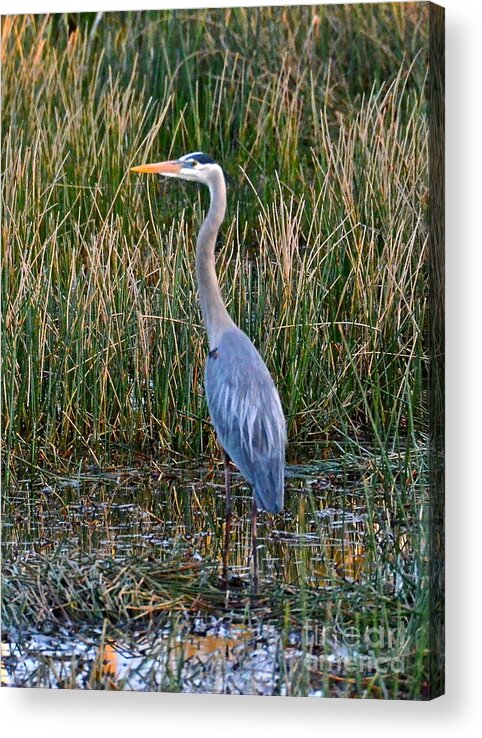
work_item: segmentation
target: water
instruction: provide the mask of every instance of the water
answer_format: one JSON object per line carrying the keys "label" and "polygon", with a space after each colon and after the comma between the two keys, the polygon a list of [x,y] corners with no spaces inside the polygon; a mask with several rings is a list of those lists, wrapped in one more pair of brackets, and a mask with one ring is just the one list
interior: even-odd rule
{"label": "water", "polygon": [[[157,471],[126,469],[80,475],[74,479],[52,479],[42,484],[19,483],[3,496],[3,554],[6,567],[59,556],[73,562],[89,561],[121,572],[125,562],[142,562],[143,571],[154,574],[175,557],[179,567],[186,564],[197,572],[186,586],[196,585],[201,596],[206,582],[206,595],[183,600],[182,585],[172,576],[165,586],[174,588],[165,603],[160,597],[140,606],[128,617],[96,619],[68,610],[86,580],[75,582],[64,612],[39,606],[38,615],[27,625],[4,621],[2,682],[8,686],[40,686],[54,688],[94,688],[252,694],[350,694],[354,681],[347,672],[347,665],[370,652],[360,633],[359,642],[345,642],[338,627],[325,627],[335,621],[332,610],[344,586],[371,584],[376,561],[368,543],[377,535],[381,546],[404,532],[389,528],[381,510],[368,521],[366,490],[359,475],[350,476],[328,463],[324,468],[290,467],[287,477],[285,512],[278,516],[259,514],[258,529],[260,581],[258,594],[253,594],[250,573],[250,489],[235,474],[233,531],[230,543],[230,588],[225,592],[220,581],[224,514],[223,476],[221,469],[161,469]],[[400,587],[399,571],[386,565],[385,578]],[[374,665],[366,661],[362,671],[367,678],[373,673]]]}
{"label": "water", "polygon": [[[44,687],[96,688],[148,691],[180,689],[189,693],[218,693],[268,695],[289,693],[286,685],[278,685],[277,675],[280,634],[273,626],[260,627],[257,631],[245,626],[197,619],[203,633],[197,634],[195,624],[191,623],[192,630],[178,633],[173,643],[169,627],[150,639],[140,632],[129,640],[105,642],[99,630],[74,635],[67,630],[55,635],[30,634],[20,643],[18,637],[3,645],[3,681],[6,686],[27,686],[35,682]],[[305,655],[298,644],[286,646],[286,664],[302,664]],[[322,694],[321,689],[310,689],[308,693],[313,696]]]}

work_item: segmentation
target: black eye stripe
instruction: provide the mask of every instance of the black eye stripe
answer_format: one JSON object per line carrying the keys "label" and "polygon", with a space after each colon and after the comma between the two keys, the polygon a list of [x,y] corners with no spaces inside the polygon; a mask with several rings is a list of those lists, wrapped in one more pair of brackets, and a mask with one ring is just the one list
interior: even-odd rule
{"label": "black eye stripe", "polygon": [[[208,155],[201,152],[193,152],[195,153],[183,155],[180,160],[193,165],[194,166],[199,163],[202,164],[212,164],[216,163],[214,159]],[[193,164],[194,161],[197,164]]]}

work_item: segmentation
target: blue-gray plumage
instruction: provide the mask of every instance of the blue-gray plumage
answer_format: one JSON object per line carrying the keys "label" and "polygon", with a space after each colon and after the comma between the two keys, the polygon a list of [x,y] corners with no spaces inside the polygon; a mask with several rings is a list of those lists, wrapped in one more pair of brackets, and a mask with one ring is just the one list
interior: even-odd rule
{"label": "blue-gray plumage", "polygon": [[[254,580],[256,586],[257,574],[256,513],[259,508],[278,514],[283,508],[284,474],[286,433],[285,422],[277,390],[266,366],[250,339],[235,325],[228,313],[221,295],[215,269],[215,242],[226,208],[226,189],[223,170],[212,158],[201,152],[193,152],[176,160],[134,167],[133,171],[156,173],[202,183],[209,187],[211,199],[209,211],[199,231],[196,249],[196,271],[201,309],[208,336],[210,350],[206,365],[205,383],[208,405],[212,421],[222,447],[253,488],[252,527]],[[228,462],[225,466],[226,494],[226,524],[223,560],[224,575],[227,582],[227,555],[231,518],[231,505]]]}
{"label": "blue-gray plumage", "polygon": [[252,485],[257,508],[278,514],[283,508],[284,484],[285,422],[278,394],[273,381],[260,355],[250,340],[240,329],[233,327],[223,333],[216,348],[211,351],[206,364],[205,385],[210,416],[222,446],[245,478]]}

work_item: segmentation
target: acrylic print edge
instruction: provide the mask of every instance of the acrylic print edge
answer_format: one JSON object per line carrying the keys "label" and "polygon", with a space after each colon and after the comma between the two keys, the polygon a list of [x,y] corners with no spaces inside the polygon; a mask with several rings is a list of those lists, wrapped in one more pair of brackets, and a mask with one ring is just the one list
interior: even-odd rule
{"label": "acrylic print edge", "polygon": [[445,320],[445,86],[445,8],[429,2],[429,67],[428,90],[429,116],[429,251],[428,264],[430,292],[429,299],[428,352],[429,356],[428,379],[428,393],[430,444],[429,473],[429,592],[428,615],[430,661],[429,666],[429,700],[443,695],[445,690],[445,517],[444,509],[445,493],[445,346],[444,324]]}

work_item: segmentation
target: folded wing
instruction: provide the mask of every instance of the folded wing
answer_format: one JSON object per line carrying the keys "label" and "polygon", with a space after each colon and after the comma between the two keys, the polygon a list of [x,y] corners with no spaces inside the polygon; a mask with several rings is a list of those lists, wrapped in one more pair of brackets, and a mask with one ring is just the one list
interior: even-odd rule
{"label": "folded wing", "polygon": [[211,351],[207,360],[205,380],[207,399],[212,422],[222,445],[247,481],[253,486],[255,500],[258,507],[273,512],[279,512],[283,506],[286,430],[285,421],[277,390],[266,366],[249,338],[240,329],[234,328],[223,333],[218,346]]}

